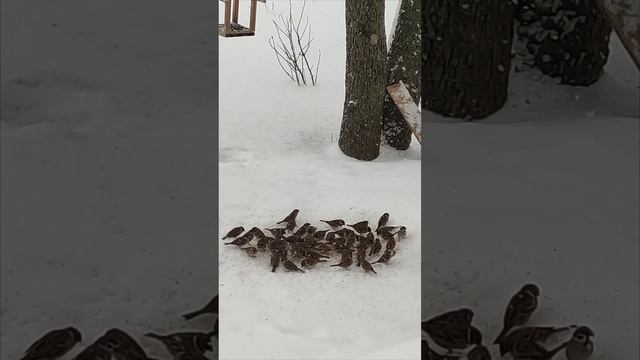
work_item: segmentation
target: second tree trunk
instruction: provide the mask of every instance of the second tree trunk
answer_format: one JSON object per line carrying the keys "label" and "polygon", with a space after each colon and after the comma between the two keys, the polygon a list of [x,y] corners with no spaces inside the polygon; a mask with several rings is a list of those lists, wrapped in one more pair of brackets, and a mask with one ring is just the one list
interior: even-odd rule
{"label": "second tree trunk", "polygon": [[513,35],[513,17],[515,8],[511,0],[472,1],[466,0],[427,0],[422,15],[424,19],[422,85],[423,107],[445,116],[461,118],[481,119],[499,110],[506,101],[511,59],[511,50]]}

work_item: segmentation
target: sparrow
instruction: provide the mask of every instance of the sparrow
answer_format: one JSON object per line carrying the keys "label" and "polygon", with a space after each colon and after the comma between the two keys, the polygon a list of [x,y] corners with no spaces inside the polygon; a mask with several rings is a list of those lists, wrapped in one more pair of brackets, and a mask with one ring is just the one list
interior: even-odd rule
{"label": "sparrow", "polygon": [[299,209],[294,209],[293,211],[282,220],[276,223],[277,224],[285,223],[289,223],[290,221],[295,220],[299,212]]}
{"label": "sparrow", "polygon": [[392,238],[388,238],[386,244],[386,251],[394,250],[396,245],[396,241]]}
{"label": "sparrow", "polygon": [[382,247],[380,240],[377,238],[376,238],[373,244],[369,253],[369,256],[375,255],[379,253],[381,251]]}
{"label": "sparrow", "polygon": [[366,258],[366,248],[361,246],[362,247],[358,247],[356,251],[356,266],[361,266],[361,264]]}
{"label": "sparrow", "polygon": [[305,233],[306,235],[307,229],[312,225],[309,223],[305,223],[299,228],[295,231],[293,235],[298,237],[302,237]]}
{"label": "sparrow", "polygon": [[241,226],[239,226],[232,229],[222,238],[223,240],[228,238],[231,237],[236,237],[243,233],[245,229]]}
{"label": "sparrow", "polygon": [[338,266],[343,268],[346,269],[347,269],[352,265],[353,261],[352,257],[350,256],[344,256],[343,254],[343,256],[340,263],[332,265],[330,266],[333,267]]}
{"label": "sparrow", "polygon": [[354,224],[347,224],[347,225],[355,230],[359,233],[364,233],[369,232],[372,230],[371,229],[368,225],[368,221],[364,220],[366,221],[361,221]]}
{"label": "sparrow", "polygon": [[281,239],[279,240],[276,239],[271,241],[267,244],[267,248],[272,252],[276,251],[280,251],[281,252],[286,249],[287,245],[286,241]]}
{"label": "sparrow", "polygon": [[345,221],[341,219],[337,219],[333,220],[328,220],[330,221],[324,220],[319,220],[329,225],[331,228],[335,228],[340,227],[345,225]]}
{"label": "sparrow", "polygon": [[258,253],[258,248],[256,247],[248,247],[246,248],[242,248],[247,254],[248,256],[252,257],[256,257]]}
{"label": "sparrow", "polygon": [[288,259],[284,258],[282,260],[283,265],[287,270],[292,271],[298,272],[305,273],[305,271],[301,269],[294,263]]}
{"label": "sparrow", "polygon": [[307,234],[312,235],[317,231],[317,227],[316,227],[312,225],[311,225],[307,227]]}
{"label": "sparrow", "polygon": [[566,344],[565,354],[568,360],[586,360],[594,353],[594,341],[590,338],[595,336],[594,332],[589,327],[581,326],[575,330],[570,340]]}
{"label": "sparrow", "polygon": [[567,346],[566,342],[561,344],[557,347],[551,350],[548,350],[541,346],[533,342],[524,340],[525,341],[519,341],[515,343],[512,349],[513,360],[550,360],[561,350]]}
{"label": "sparrow", "polygon": [[423,325],[423,329],[437,345],[451,352],[455,349],[458,350],[463,350],[468,348],[473,345],[482,345],[482,335],[478,329],[473,326],[454,326],[441,323],[427,323]]}
{"label": "sparrow", "polygon": [[112,354],[108,349],[101,345],[97,343],[93,343],[84,349],[74,357],[74,360],[111,360]]}
{"label": "sparrow", "polygon": [[407,230],[405,226],[400,226],[399,230],[393,235],[397,234],[399,239],[405,238],[407,234]]}
{"label": "sparrow", "polygon": [[335,232],[328,232],[325,237],[325,239],[327,242],[331,242],[335,240],[335,236],[336,236]]}
{"label": "sparrow", "polygon": [[269,242],[276,239],[269,237],[266,236],[262,238],[257,242],[256,247],[261,250],[265,250]]}
{"label": "sparrow", "polygon": [[556,333],[568,330],[571,327],[562,327],[558,328],[554,327],[549,327],[535,326],[533,327],[524,327],[513,330],[503,337],[499,343],[500,352],[502,356],[510,352],[515,342],[524,340],[532,342],[544,342],[548,340],[550,336]]}
{"label": "sparrow", "polygon": [[391,237],[395,234],[392,231],[397,228],[399,228],[396,226],[384,226],[379,228],[375,231],[378,235],[387,237]]}
{"label": "sparrow", "polygon": [[477,345],[471,349],[467,354],[467,359],[470,360],[492,360],[491,354],[490,353],[486,347],[482,345]]}
{"label": "sparrow", "polygon": [[269,231],[276,240],[282,239],[284,236],[285,229],[281,228],[273,228],[269,229],[268,227],[267,231]]}
{"label": "sparrow", "polygon": [[49,331],[29,346],[21,360],[51,360],[59,358],[66,354],[78,343],[82,341],[82,336],[78,329],[74,327],[65,327],[67,328],[56,329]]}
{"label": "sparrow", "polygon": [[254,227],[248,231],[254,234],[255,238],[260,239],[264,238],[265,236],[264,232],[260,229],[258,227]]}
{"label": "sparrow", "polygon": [[231,242],[227,243],[224,244],[227,245],[236,245],[239,247],[241,247],[247,244],[254,238],[254,234],[250,232],[247,232],[247,233],[237,238]]}
{"label": "sparrow", "polygon": [[272,267],[271,272],[276,272],[276,270],[280,263],[280,256],[278,252],[274,252],[271,256],[270,263]]}
{"label": "sparrow", "polygon": [[538,304],[539,288],[533,284],[526,284],[514,295],[513,295],[508,304],[503,319],[503,329],[493,343],[495,344],[499,344],[501,339],[515,326],[525,325],[536,309]]}
{"label": "sparrow", "polygon": [[286,225],[284,229],[285,231],[292,232],[295,228],[297,224],[294,218],[286,223]]}
{"label": "sparrow", "polygon": [[313,234],[313,238],[319,241],[320,241],[324,240],[326,235],[329,231],[330,230],[324,230],[320,231],[317,231]]}
{"label": "sparrow", "polygon": [[442,355],[436,352],[432,349],[430,347],[427,341],[423,339],[421,342],[422,342],[421,358],[424,360],[456,360],[461,358],[458,356],[454,356]]}
{"label": "sparrow", "polygon": [[113,328],[108,330],[105,334],[96,340],[96,343],[107,349],[113,356],[117,360],[146,360],[147,356],[144,350],[133,337],[122,330],[115,328]]}
{"label": "sparrow", "polygon": [[361,263],[362,267],[365,271],[366,272],[372,272],[375,274],[377,274],[373,267],[371,263],[369,263],[366,259],[362,259]]}
{"label": "sparrow", "polygon": [[384,226],[388,223],[389,219],[389,214],[385,212],[379,219],[378,221],[378,225],[376,230]]}
{"label": "sparrow", "polygon": [[395,250],[387,250],[378,260],[372,263],[372,265],[378,263],[383,263],[387,264],[391,258],[396,254]]}
{"label": "sparrow", "polygon": [[432,318],[426,321],[422,321],[422,329],[426,331],[425,328],[429,326],[429,324],[440,324],[440,326],[457,326],[466,327],[470,326],[473,318],[474,314],[472,310],[468,308],[459,308],[459,309],[448,311]]}
{"label": "sparrow", "polygon": [[179,358],[181,354],[192,352],[203,354],[208,351],[213,351],[211,338],[214,334],[212,330],[210,333],[194,332],[182,332],[165,335],[160,335],[150,332],[145,334],[145,336],[155,339],[161,342],[165,347],[175,358]]}
{"label": "sparrow", "polygon": [[219,310],[219,304],[218,295],[216,294],[206,305],[199,309],[181,316],[187,321],[199,316],[206,314],[218,314]]}
{"label": "sparrow", "polygon": [[304,258],[301,262],[301,266],[304,267],[310,267],[320,262],[325,262],[327,261],[316,257],[311,256]]}

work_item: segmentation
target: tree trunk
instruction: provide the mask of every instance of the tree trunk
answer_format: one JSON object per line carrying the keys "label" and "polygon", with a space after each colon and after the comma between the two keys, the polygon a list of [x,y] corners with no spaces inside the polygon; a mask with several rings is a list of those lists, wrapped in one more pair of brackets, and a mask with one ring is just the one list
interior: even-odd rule
{"label": "tree trunk", "polygon": [[[415,101],[420,101],[421,80],[421,48],[422,44],[421,37],[421,6],[422,0],[402,0],[395,21],[395,26],[388,56],[387,69],[388,73],[387,84],[391,85],[403,81]],[[410,145],[413,133],[390,97],[386,93],[384,104],[382,131],[387,144],[396,149],[401,150],[407,149]]]}
{"label": "tree trunk", "polygon": [[462,118],[481,119],[499,110],[507,100],[507,91],[511,60],[511,50],[513,35],[513,18],[515,7],[511,0],[489,0],[479,1],[457,0],[428,0],[423,13],[424,18],[423,56],[424,60],[422,72],[423,82],[422,94],[424,107],[445,116]]}
{"label": "tree trunk", "polygon": [[567,84],[587,86],[598,80],[602,74],[609,55],[609,41],[612,29],[604,14],[600,10],[594,0],[525,0],[518,9],[517,18],[517,35],[520,46],[525,48],[531,58],[533,65],[549,76],[560,77],[562,82]]}
{"label": "tree trunk", "polygon": [[343,153],[348,156],[361,160],[372,160],[378,157],[381,137],[381,129],[386,78],[386,56],[387,51],[384,21],[384,0],[346,0],[346,56],[345,97],[341,130],[338,144]]}

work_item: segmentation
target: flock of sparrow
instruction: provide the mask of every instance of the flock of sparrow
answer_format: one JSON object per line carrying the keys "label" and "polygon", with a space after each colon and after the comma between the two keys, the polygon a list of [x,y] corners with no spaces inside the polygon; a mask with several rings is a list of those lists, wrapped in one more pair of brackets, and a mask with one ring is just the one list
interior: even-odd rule
{"label": "flock of sparrow", "polygon": [[[148,356],[144,350],[133,337],[121,329],[114,328],[107,331],[75,356],[73,360],[156,360]],[[181,332],[165,335],[161,335],[151,332],[144,335],[161,342],[174,360],[208,360],[205,354],[213,350],[212,337],[218,337],[218,320],[216,319],[213,330],[209,332]],[[21,360],[55,360],[62,357],[71,351],[78,343],[82,342],[81,332],[74,326],[49,331],[33,343],[25,352]],[[218,294],[200,309],[181,316],[187,321],[204,314],[218,314]]]}
{"label": "flock of sparrow", "polygon": [[[563,327],[541,326],[525,326],[538,306],[539,288],[533,284],[526,284],[509,300],[503,319],[503,327],[493,344],[498,345],[501,356],[510,353],[514,360],[550,360],[564,349],[567,360],[586,360],[591,356],[594,350],[594,344],[592,338],[595,334],[588,326],[569,326]],[[422,360],[448,360],[465,358],[469,360],[491,360],[491,355],[487,347],[483,345],[483,338],[481,332],[471,324],[474,314],[472,310],[467,308],[462,308],[444,313],[422,323],[422,330],[434,344],[447,351],[436,352],[427,340],[423,338],[422,343]],[[570,330],[574,329],[571,338],[549,350],[545,345],[553,335]]]}
{"label": "flock of sparrow", "polygon": [[[270,254],[271,271],[275,272],[281,263],[286,270],[304,273],[303,268],[310,268],[319,263],[324,262],[331,258],[332,252],[340,255],[340,261],[330,267],[341,267],[347,270],[354,262],[353,256],[355,252],[355,265],[362,268],[366,272],[377,273],[372,265],[380,263],[387,264],[396,253],[397,241],[407,236],[407,230],[405,226],[388,226],[389,214],[385,212],[379,219],[374,235],[368,221],[360,221],[353,224],[347,224],[343,219],[327,220],[320,220],[331,229],[320,230],[309,222],[297,227],[296,220],[300,209],[295,209],[276,225],[284,224],[284,227],[269,228],[265,229],[272,235],[268,236],[256,226],[245,232],[243,225],[231,229],[222,239],[234,238],[224,245],[235,245],[243,250],[251,257],[256,257],[260,251],[269,250]],[[369,262],[368,257],[375,256],[381,253],[376,261]],[[256,241],[254,245],[250,243],[255,237]],[[295,263],[299,260],[300,266]]]}

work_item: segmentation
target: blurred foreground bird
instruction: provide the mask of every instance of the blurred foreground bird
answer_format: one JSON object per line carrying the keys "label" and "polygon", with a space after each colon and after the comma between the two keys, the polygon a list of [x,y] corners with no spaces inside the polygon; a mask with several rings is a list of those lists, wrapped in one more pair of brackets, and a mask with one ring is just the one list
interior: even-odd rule
{"label": "blurred foreground bird", "polygon": [[462,358],[459,356],[443,355],[436,352],[430,347],[427,341],[423,339],[421,342],[422,342],[421,357],[422,360],[456,360]]}
{"label": "blurred foreground bird", "polygon": [[528,321],[536,309],[538,304],[538,297],[540,293],[539,288],[533,284],[526,284],[511,298],[506,308],[503,320],[503,329],[493,343],[495,344],[499,344],[502,338],[515,326],[525,325]]}
{"label": "blurred foreground bird", "polygon": [[572,337],[566,344],[565,354],[568,360],[585,360],[589,358],[593,354],[594,348],[594,344],[591,338],[595,336],[594,332],[590,328],[585,326],[582,326],[577,329],[573,333]]}
{"label": "blurred foreground bird", "polygon": [[206,314],[218,314],[219,310],[219,304],[218,295],[215,295],[205,306],[199,309],[181,316],[187,321],[199,316]]}
{"label": "blurred foreground bird", "polygon": [[473,345],[482,345],[482,335],[478,329],[471,325],[465,326],[442,323],[435,322],[435,323],[427,322],[423,324],[422,328],[437,345],[451,352],[454,350],[464,350]]}
{"label": "blurred foreground bird", "polygon": [[492,360],[491,354],[490,353],[486,347],[482,345],[476,345],[475,347],[471,349],[467,355],[467,360]]}
{"label": "blurred foreground bird", "polygon": [[77,360],[111,360],[112,356],[112,352],[103,346],[97,343],[93,343],[85,348],[80,352],[72,359]]}
{"label": "blurred foreground bird", "polygon": [[439,324],[439,326],[459,326],[466,327],[470,326],[474,316],[474,314],[472,310],[468,308],[458,308],[460,309],[451,310],[436,316],[435,316],[428,320],[422,322],[422,330],[426,331],[426,327],[430,324]]}
{"label": "blurred foreground bird", "polygon": [[570,327],[531,326],[533,327],[524,327],[515,329],[502,337],[499,343],[500,353],[503,356],[511,351],[514,344],[519,341],[528,341],[538,343],[545,342],[554,334],[565,331],[570,329]]}
{"label": "blurred foreground bird", "polygon": [[160,341],[174,358],[178,359],[185,354],[193,353],[198,354],[203,354],[208,351],[213,351],[211,337],[214,336],[214,330],[208,333],[196,332],[183,332],[166,335],[161,335],[150,332],[145,334],[146,336]]}
{"label": "blurred foreground bird", "polygon": [[551,350],[548,350],[540,345],[536,344],[536,343],[524,340],[526,341],[519,341],[515,343],[512,349],[513,360],[550,360],[560,351],[567,346],[566,342]]}
{"label": "blurred foreground bird", "polygon": [[60,329],[55,329],[48,332],[33,343],[24,353],[24,355],[20,360],[53,360],[61,357],[65,355],[78,343],[82,341],[82,336],[78,329],[74,327],[67,327]]}
{"label": "blurred foreground bird", "polygon": [[111,353],[116,360],[147,360],[148,358],[144,350],[132,336],[120,329],[116,328],[108,329],[106,333],[96,340],[95,344],[102,346],[111,352]]}

